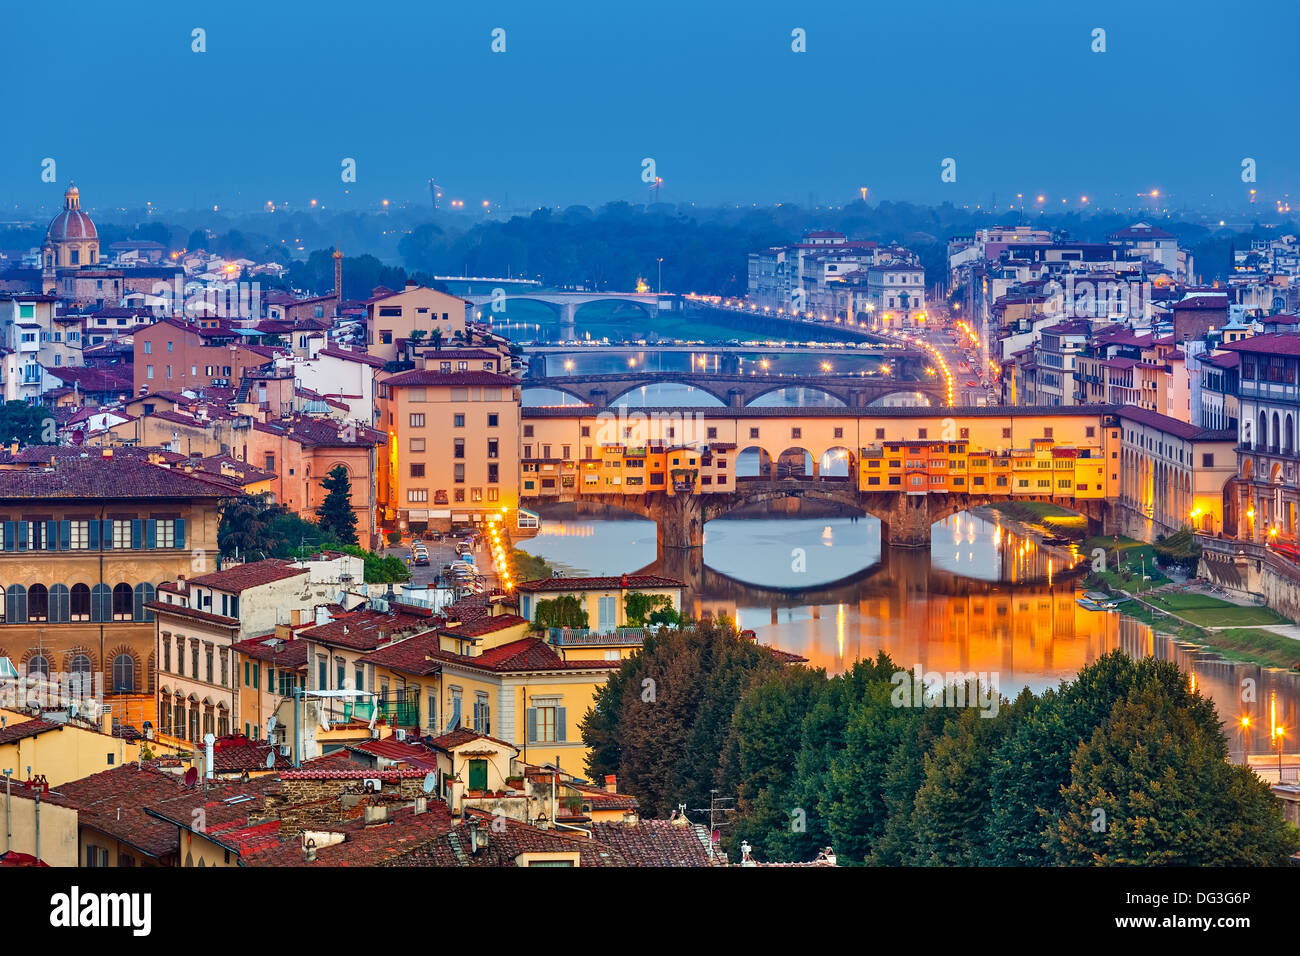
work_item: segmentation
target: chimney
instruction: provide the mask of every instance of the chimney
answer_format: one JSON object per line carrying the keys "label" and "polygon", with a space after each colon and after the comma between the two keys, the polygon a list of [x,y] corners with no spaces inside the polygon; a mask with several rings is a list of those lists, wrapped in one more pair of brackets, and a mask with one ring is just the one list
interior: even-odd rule
{"label": "chimney", "polygon": [[386,805],[366,805],[364,812],[364,822],[366,827],[370,827],[385,824],[388,820],[388,809]]}
{"label": "chimney", "polygon": [[617,776],[613,774],[609,774],[604,776],[604,782],[605,790],[610,793],[617,793]]}
{"label": "chimney", "polygon": [[112,736],[112,731],[113,717],[111,711],[105,710],[100,717],[100,728],[103,733]]}
{"label": "chimney", "polygon": [[427,809],[427,798],[421,795],[416,797],[413,804],[413,815],[417,815],[425,813]]}
{"label": "chimney", "polygon": [[625,571],[621,576],[620,587],[624,589],[628,588],[628,577]]}

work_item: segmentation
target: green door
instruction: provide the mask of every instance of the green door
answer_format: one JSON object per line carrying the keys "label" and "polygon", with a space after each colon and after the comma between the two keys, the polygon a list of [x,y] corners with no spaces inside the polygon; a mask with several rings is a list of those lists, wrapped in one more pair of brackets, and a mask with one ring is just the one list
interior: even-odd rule
{"label": "green door", "polygon": [[468,789],[473,790],[487,790],[487,761],[484,759],[473,759],[469,761],[469,778]]}

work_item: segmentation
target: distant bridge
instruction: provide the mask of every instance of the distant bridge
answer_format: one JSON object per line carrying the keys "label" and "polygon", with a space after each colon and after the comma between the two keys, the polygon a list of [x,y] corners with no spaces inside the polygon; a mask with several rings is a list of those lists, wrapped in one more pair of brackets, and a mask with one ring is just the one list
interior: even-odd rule
{"label": "distant bridge", "polygon": [[626,292],[508,291],[503,288],[496,294],[475,294],[462,297],[478,310],[491,309],[496,302],[504,304],[514,301],[535,301],[548,305],[556,312],[560,321],[562,338],[574,338],[575,317],[578,309],[593,302],[616,301],[638,305],[651,318],[656,317],[661,309],[665,311],[679,311],[681,296],[669,294]]}
{"label": "distant bridge", "polygon": [[921,393],[929,397],[933,405],[943,404],[947,393],[943,384],[936,375],[925,381],[905,381],[891,377],[878,376],[828,375],[786,376],[667,372],[630,372],[600,375],[544,377],[534,375],[522,380],[523,389],[544,388],[556,390],[577,398],[585,405],[602,408],[615,403],[618,398],[645,386],[657,384],[679,384],[691,386],[730,407],[744,407],[765,394],[789,388],[808,388],[823,392],[853,408],[867,407],[880,398],[897,393]]}

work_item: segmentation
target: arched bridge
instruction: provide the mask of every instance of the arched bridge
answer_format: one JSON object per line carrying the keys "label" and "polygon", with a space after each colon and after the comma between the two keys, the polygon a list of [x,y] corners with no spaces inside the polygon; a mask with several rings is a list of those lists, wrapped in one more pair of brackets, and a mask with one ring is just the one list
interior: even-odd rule
{"label": "arched bridge", "polygon": [[680,297],[676,295],[632,292],[590,292],[534,291],[510,292],[503,289],[493,294],[475,294],[462,297],[480,311],[492,309],[494,305],[508,303],[512,301],[532,301],[544,303],[556,311],[561,327],[561,337],[574,338],[573,331],[577,311],[583,306],[594,302],[615,301],[631,303],[640,306],[651,319],[661,311],[680,310]]}
{"label": "arched bridge", "polygon": [[891,394],[919,392],[927,396],[933,405],[942,405],[945,399],[945,388],[937,376],[921,381],[902,381],[893,377],[836,375],[779,376],[675,372],[629,372],[595,375],[541,377],[531,376],[523,381],[523,388],[549,388],[573,396],[586,405],[602,409],[635,389],[654,384],[680,384],[690,386],[715,398],[724,405],[737,408],[746,406],[765,394],[789,388],[808,388],[826,393],[851,408],[865,408],[877,400]]}

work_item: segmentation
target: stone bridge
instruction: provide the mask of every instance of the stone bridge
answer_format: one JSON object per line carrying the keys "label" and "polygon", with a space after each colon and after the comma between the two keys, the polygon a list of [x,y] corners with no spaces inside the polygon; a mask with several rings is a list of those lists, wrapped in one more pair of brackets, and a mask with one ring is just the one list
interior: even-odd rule
{"label": "stone bridge", "polygon": [[577,310],[592,302],[617,301],[637,305],[651,318],[656,317],[660,311],[681,311],[681,296],[664,293],[532,291],[510,292],[503,288],[494,294],[477,294],[462,296],[477,310],[491,309],[499,303],[503,305],[512,301],[533,301],[543,303],[556,312],[561,328],[561,339],[575,339],[575,322]]}
{"label": "stone bridge", "polygon": [[571,395],[590,407],[605,408],[625,394],[647,385],[668,383],[688,385],[715,398],[728,407],[745,407],[763,395],[788,388],[802,387],[824,392],[852,408],[864,408],[887,395],[919,392],[927,396],[935,406],[944,404],[946,391],[943,382],[936,376],[920,381],[904,381],[893,377],[836,375],[785,377],[753,375],[676,372],[629,372],[601,375],[583,375],[550,377],[530,376],[522,381],[523,388],[549,388]]}
{"label": "stone bridge", "polygon": [[880,519],[882,543],[899,548],[929,548],[932,524],[954,514],[1001,501],[1050,501],[1088,516],[1095,533],[1110,533],[1112,519],[1110,502],[1102,499],[1077,499],[1061,496],[995,495],[930,492],[914,494],[898,491],[860,491],[850,482],[821,479],[769,481],[748,479],[740,481],[735,492],[669,495],[661,491],[635,495],[583,494],[582,500],[614,507],[645,517],[656,522],[659,553],[667,549],[690,550],[702,549],[704,524],[743,505],[758,505],[794,498],[834,503]]}

